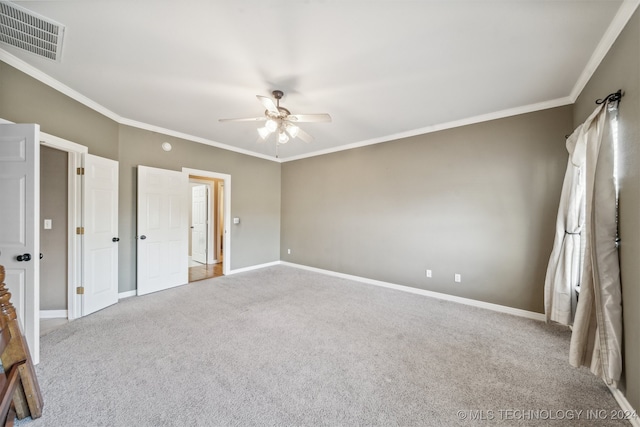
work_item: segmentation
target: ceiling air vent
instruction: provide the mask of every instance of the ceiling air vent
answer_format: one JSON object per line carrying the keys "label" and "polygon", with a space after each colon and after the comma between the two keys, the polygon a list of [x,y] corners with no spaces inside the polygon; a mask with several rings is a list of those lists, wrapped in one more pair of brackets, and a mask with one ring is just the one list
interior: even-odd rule
{"label": "ceiling air vent", "polygon": [[13,46],[51,60],[59,61],[61,57],[62,42],[65,27],[54,21],[34,13],[20,6],[4,1],[0,1],[0,42]]}

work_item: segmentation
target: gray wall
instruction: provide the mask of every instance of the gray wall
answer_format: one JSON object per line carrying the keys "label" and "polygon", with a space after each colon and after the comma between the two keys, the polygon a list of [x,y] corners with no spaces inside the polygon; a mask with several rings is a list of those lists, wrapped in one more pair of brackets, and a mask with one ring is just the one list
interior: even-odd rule
{"label": "gray wall", "polygon": [[86,146],[91,154],[116,160],[118,155],[118,124],[112,120],[102,115],[8,65],[0,61],[0,118],[6,119],[16,123],[38,123],[42,131],[61,138]]}
{"label": "gray wall", "polygon": [[[567,106],[312,158],[284,163],[282,171],[282,260],[325,269],[542,313],[544,276],[553,241],[559,196],[567,160],[564,136],[572,130],[572,108]],[[453,283],[456,272],[462,275],[462,283]],[[425,278],[425,269],[432,269],[433,278]]]}
{"label": "gray wall", "polygon": [[[231,226],[231,270],[279,260],[280,218],[280,164],[224,150],[201,144],[121,125],[119,158],[120,164],[120,195],[119,199],[120,225],[120,242],[119,265],[120,291],[135,289],[135,250],[137,165],[142,165],[180,171],[184,167],[227,174],[231,174],[231,217],[241,217],[241,224]],[[169,152],[162,151],[161,144],[167,140],[174,148]]]}
{"label": "gray wall", "polygon": [[640,12],[636,12],[578,98],[574,110],[574,127],[583,122],[596,106],[594,101],[620,89],[626,91],[619,108],[619,120],[620,200],[619,222],[621,242],[620,259],[623,301],[624,331],[624,360],[626,397],[635,409],[640,410],[640,245],[640,61]]}
{"label": "gray wall", "polygon": [[[42,146],[41,151],[41,165],[40,188],[41,192],[40,205],[40,226],[41,252],[44,256],[40,263],[40,310],[67,310],[67,210],[68,178],[67,174],[68,160],[68,153]],[[44,219],[52,219],[52,229],[44,229]]]}
{"label": "gray wall", "polygon": [[[241,218],[242,223],[231,228],[231,270],[279,260],[280,236],[280,164],[273,162],[151,132],[121,125],[0,61],[0,117],[18,123],[38,123],[44,132],[87,146],[91,154],[118,160],[120,165],[119,218],[119,291],[124,292],[136,289],[136,251],[135,232],[136,168],[138,164],[175,170],[185,167],[229,174],[232,176],[231,214]],[[171,152],[161,151],[160,144],[165,141],[170,142],[174,146]]]}

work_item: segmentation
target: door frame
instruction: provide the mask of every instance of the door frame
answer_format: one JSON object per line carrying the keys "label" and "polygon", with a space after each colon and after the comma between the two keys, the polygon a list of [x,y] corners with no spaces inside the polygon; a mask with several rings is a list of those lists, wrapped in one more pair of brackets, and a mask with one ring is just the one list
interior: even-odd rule
{"label": "door frame", "polygon": [[[222,216],[223,222],[225,217],[224,209],[225,205],[224,200],[224,182],[219,181],[215,181],[216,188],[215,193],[217,199],[215,203],[216,211],[214,216],[216,221],[215,228],[215,235],[213,240],[215,240],[216,253],[219,254],[224,235],[224,224],[220,227],[220,217]],[[221,262],[224,260],[221,259],[217,262]]]}
{"label": "door frame", "polygon": [[67,241],[68,252],[67,257],[67,319],[72,320],[82,316],[81,306],[82,302],[82,296],[76,293],[76,286],[82,281],[82,243],[81,236],[76,234],[76,228],[82,226],[82,200],[81,181],[76,169],[84,166],[84,154],[88,154],[88,147],[51,135],[41,132],[40,137],[41,145],[67,152],[68,156],[68,205],[67,226],[68,230]]}
{"label": "door frame", "polygon": [[[81,226],[82,215],[81,184],[77,174],[77,168],[83,167],[83,155],[89,152],[87,147],[40,131],[40,144],[52,148],[68,153],[68,189],[67,212],[67,226],[68,230],[67,241],[67,318],[71,320],[81,317],[81,296],[75,293],[76,283],[81,283],[81,270],[82,266],[81,259],[81,238],[75,232],[77,227]],[[0,118],[0,123],[7,124],[15,124],[14,122]]]}
{"label": "door frame", "polygon": [[183,167],[182,172],[188,175],[192,175],[209,178],[213,178],[221,180],[224,182],[224,218],[223,259],[223,274],[228,275],[231,270],[231,226],[231,175],[227,174],[188,168]]}

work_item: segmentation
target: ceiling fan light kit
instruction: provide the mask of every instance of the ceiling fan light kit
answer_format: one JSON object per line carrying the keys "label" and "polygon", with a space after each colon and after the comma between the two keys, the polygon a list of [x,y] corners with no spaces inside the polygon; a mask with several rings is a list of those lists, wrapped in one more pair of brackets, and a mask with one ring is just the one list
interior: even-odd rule
{"label": "ceiling fan light kit", "polygon": [[285,132],[280,132],[278,135],[278,143],[283,144],[287,143],[289,140],[289,138]]}
{"label": "ceiling fan light kit", "polygon": [[271,131],[265,127],[262,127],[257,129],[258,132],[260,137],[264,140],[266,140],[271,133]]}
{"label": "ceiling fan light kit", "polygon": [[288,134],[293,138],[296,138],[299,133],[300,129],[300,128],[292,124],[288,123],[285,124],[285,129]]}
{"label": "ceiling fan light kit", "polygon": [[275,131],[278,127],[278,123],[273,119],[268,119],[265,125],[265,128],[271,133]]}
{"label": "ceiling fan light kit", "polygon": [[306,142],[311,142],[314,138],[304,131],[294,123],[311,122],[330,122],[332,117],[328,114],[305,114],[293,115],[288,109],[281,107],[279,103],[284,94],[281,90],[273,90],[272,95],[276,102],[272,99],[268,97],[257,95],[258,99],[266,109],[263,117],[242,118],[234,119],[219,119],[220,122],[250,122],[265,121],[264,126],[257,129],[258,134],[262,140],[266,140],[272,133],[277,133],[277,144],[285,144],[291,139],[299,138]]}

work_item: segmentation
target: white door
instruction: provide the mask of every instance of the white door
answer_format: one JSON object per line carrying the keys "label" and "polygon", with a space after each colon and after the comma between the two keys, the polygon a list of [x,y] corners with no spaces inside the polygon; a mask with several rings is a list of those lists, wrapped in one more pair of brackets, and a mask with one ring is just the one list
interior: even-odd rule
{"label": "white door", "polygon": [[188,175],[180,172],[142,166],[138,166],[137,229],[137,294],[141,295],[166,289],[188,283],[188,233],[189,229],[188,216],[189,192]]}
{"label": "white door", "polygon": [[192,260],[198,262],[205,264],[207,263],[208,231],[208,208],[209,202],[207,185],[197,185],[192,188],[192,226],[191,230],[192,234]]}
{"label": "white door", "polygon": [[83,278],[84,293],[82,308],[82,316],[87,315],[118,302],[118,161],[111,160],[88,154],[85,157],[85,171],[83,187],[84,213]]}
{"label": "white door", "polygon": [[6,272],[5,283],[12,295],[11,300],[17,311],[34,363],[39,363],[39,256],[40,252],[39,235],[39,190],[40,186],[39,161],[40,150],[39,145],[39,126],[31,124],[10,125],[1,124],[0,129],[0,265],[4,265]]}

